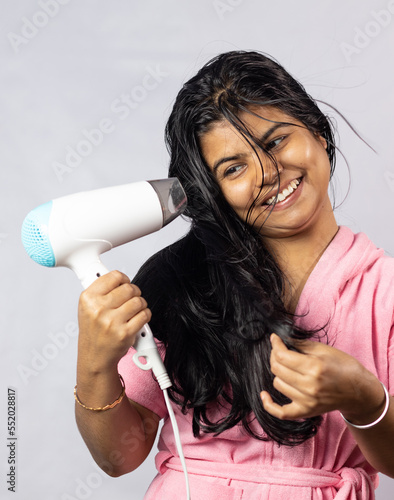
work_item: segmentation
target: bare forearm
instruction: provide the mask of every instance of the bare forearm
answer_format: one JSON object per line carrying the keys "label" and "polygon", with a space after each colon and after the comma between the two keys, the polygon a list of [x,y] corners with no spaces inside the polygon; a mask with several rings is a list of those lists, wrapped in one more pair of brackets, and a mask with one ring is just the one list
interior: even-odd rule
{"label": "bare forearm", "polygon": [[[337,410],[352,424],[364,426],[374,422],[384,415],[386,404],[386,394],[379,379],[356,359],[346,353],[319,342],[305,341],[299,344],[303,352],[302,354],[289,350],[277,335],[272,335],[271,369],[274,375],[274,387],[290,399],[291,403],[281,406],[275,403],[268,392],[263,391],[261,395],[264,407],[274,417],[284,420],[307,418]],[[368,428],[358,429],[348,425],[366,459],[374,468],[390,477],[394,477],[394,400],[390,397],[388,411],[380,422]]]}
{"label": "bare forearm", "polygon": [[[120,403],[113,408],[105,411],[94,411],[85,409],[77,403],[75,408],[77,425],[82,436],[95,461],[107,473],[112,476],[118,476],[136,469],[145,459],[151,450],[156,434],[158,420],[152,416],[152,422],[144,422],[136,408],[125,396]],[[121,393],[122,387],[116,370],[110,374],[90,376],[82,374],[77,377],[77,387],[78,397],[86,406],[101,407],[116,400]]]}
{"label": "bare forearm", "polygon": [[131,284],[129,278],[120,272],[114,271],[100,277],[81,294],[78,310],[79,330],[77,372],[77,391],[78,401],[84,405],[76,403],[76,418],[78,427],[85,442],[97,464],[110,475],[117,476],[131,471],[138,467],[149,453],[154,441],[157,430],[159,418],[152,412],[129,401],[126,397],[109,409],[98,411],[86,408],[101,408],[116,402],[122,392],[122,387],[117,370],[118,363],[134,342],[136,334],[151,317],[146,301],[142,298],[139,288]]}
{"label": "bare forearm", "polygon": [[[394,479],[394,398],[390,397],[390,404],[388,412],[381,422],[368,429],[358,429],[348,425],[349,428],[357,442],[364,456],[371,465],[380,472]],[[364,421],[357,421],[349,415],[344,416],[353,423],[360,424],[364,424],[368,422]],[[380,413],[378,412],[368,421],[373,422],[381,413],[381,408]]]}

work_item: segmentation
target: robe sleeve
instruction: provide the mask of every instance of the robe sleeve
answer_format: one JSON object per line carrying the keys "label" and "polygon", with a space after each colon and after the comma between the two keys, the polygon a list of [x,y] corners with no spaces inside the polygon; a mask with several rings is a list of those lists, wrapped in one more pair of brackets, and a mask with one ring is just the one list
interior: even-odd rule
{"label": "robe sleeve", "polygon": [[135,352],[135,348],[130,348],[127,354],[119,361],[118,368],[118,372],[124,379],[126,390],[126,394],[128,398],[153,412],[157,414],[161,418],[167,415],[167,409],[162,391],[151,370],[145,371],[136,366],[132,358]]}

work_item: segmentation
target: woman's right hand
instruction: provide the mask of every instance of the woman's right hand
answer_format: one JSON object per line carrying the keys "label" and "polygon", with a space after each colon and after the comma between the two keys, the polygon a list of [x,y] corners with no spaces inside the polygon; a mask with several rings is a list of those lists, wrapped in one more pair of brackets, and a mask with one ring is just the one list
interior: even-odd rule
{"label": "woman's right hand", "polygon": [[135,336],[145,323],[149,322],[151,318],[151,313],[144,298],[142,298],[140,289],[135,285],[131,284],[129,278],[124,274],[118,271],[112,271],[93,282],[80,296],[78,311],[79,330],[78,351],[78,366],[92,374],[104,373],[115,370],[119,361],[133,344],[135,340]]}
{"label": "woman's right hand", "polygon": [[[113,271],[97,279],[81,294],[79,302],[79,329],[76,395],[80,404],[75,403],[76,422],[83,438],[97,464],[113,477],[133,471],[142,463],[151,451],[155,438],[160,418],[151,411],[130,401],[128,397],[124,397],[110,411],[91,411],[85,407],[98,410],[118,400],[123,390],[117,367],[119,361],[133,344],[137,333],[151,318],[151,313],[137,286],[132,284],[127,276],[117,271]],[[141,437],[130,449],[130,441],[123,438],[131,433]]]}

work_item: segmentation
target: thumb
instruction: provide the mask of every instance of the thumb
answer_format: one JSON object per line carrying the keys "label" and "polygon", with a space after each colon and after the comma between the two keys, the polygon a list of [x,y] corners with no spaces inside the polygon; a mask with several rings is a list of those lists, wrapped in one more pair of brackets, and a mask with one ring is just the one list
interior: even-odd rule
{"label": "thumb", "polygon": [[262,391],[260,394],[260,398],[261,398],[264,409],[270,413],[270,409],[271,409],[274,403],[272,398],[270,394],[266,391]]}

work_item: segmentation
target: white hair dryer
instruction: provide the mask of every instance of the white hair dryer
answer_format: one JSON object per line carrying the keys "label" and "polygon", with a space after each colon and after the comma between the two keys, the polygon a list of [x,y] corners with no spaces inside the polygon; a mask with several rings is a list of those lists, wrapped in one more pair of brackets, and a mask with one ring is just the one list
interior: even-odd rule
{"label": "white hair dryer", "polygon": [[[109,272],[100,260],[99,255],[113,248],[161,229],[183,212],[186,207],[186,196],[180,182],[175,178],[138,182],[79,193],[55,199],[36,208],[27,215],[22,226],[22,242],[29,256],[38,263],[47,267],[64,266],[73,270],[81,281],[83,287],[87,288],[96,278]],[[150,327],[146,324],[137,335],[134,347],[137,351],[133,358],[138,367],[145,370],[152,369],[162,389],[170,387],[171,383],[158,353]],[[140,358],[145,358],[145,363],[140,363]]]}

